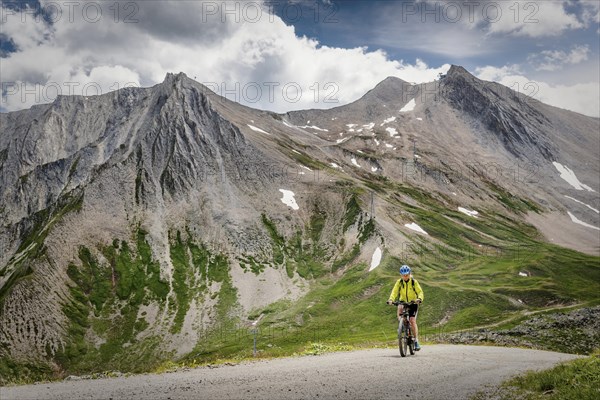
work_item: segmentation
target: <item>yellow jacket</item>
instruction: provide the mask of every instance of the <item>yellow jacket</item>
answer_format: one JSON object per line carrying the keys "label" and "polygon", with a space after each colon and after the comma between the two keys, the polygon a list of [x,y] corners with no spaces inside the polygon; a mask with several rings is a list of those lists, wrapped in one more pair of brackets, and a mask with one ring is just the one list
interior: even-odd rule
{"label": "yellow jacket", "polygon": [[397,281],[395,285],[389,298],[390,301],[397,301],[398,299],[403,302],[407,302],[416,301],[417,299],[424,300],[424,294],[422,289],[418,281],[411,276],[411,279],[406,282],[401,278]]}

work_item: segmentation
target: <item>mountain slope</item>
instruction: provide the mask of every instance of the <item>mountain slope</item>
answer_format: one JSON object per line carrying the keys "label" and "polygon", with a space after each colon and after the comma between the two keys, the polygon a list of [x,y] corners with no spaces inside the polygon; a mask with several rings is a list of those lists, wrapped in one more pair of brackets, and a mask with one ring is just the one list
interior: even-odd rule
{"label": "mountain slope", "polygon": [[[314,130],[314,134],[336,143],[332,148],[336,156],[349,160],[350,153],[364,159],[359,150],[376,159],[382,169],[376,173],[395,179],[413,178],[419,187],[447,194],[456,193],[462,204],[476,204],[490,201],[490,183],[505,188],[510,194],[531,200],[543,207],[546,218],[532,215],[530,219],[546,234],[564,228],[566,216],[571,233],[580,239],[566,244],[592,254],[599,254],[600,231],[573,224],[565,211],[570,211],[576,218],[596,227],[600,225],[598,189],[600,185],[600,165],[595,160],[600,159],[600,120],[546,105],[501,85],[479,80],[460,67],[452,66],[445,77],[438,81],[419,85],[410,85],[403,82],[396,88],[399,102],[390,107],[382,102],[370,103],[371,109],[378,108],[379,118],[359,120],[353,104],[330,110],[314,110],[287,113],[292,120],[307,119],[310,123],[328,131]],[[414,151],[427,172],[415,173],[408,166],[414,157]],[[369,93],[373,98],[384,97],[379,86]],[[585,187],[567,182],[588,182]]]}
{"label": "mountain slope", "polygon": [[[130,88],[96,97],[59,97],[54,103],[0,116],[0,191],[2,224],[0,228],[0,353],[7,359],[49,363],[59,370],[90,371],[97,369],[145,370],[169,358],[201,354],[209,358],[222,352],[217,330],[258,318],[274,326],[291,323],[304,328],[322,323],[334,330],[339,321],[353,322],[355,309],[366,318],[356,326],[357,332],[368,332],[388,316],[377,309],[399,261],[417,265],[428,282],[432,309],[424,321],[431,326],[451,314],[450,322],[470,321],[472,300],[477,299],[491,320],[521,307],[514,304],[519,295],[527,308],[543,307],[554,302],[593,301],[597,284],[579,285],[581,275],[597,276],[598,230],[555,217],[568,218],[565,209],[594,227],[598,222],[598,120],[541,104],[498,85],[477,80],[460,67],[453,67],[442,80],[417,86],[389,77],[355,103],[329,110],[306,110],[279,115],[245,107],[220,97],[184,75],[168,75],[164,82],[151,88]],[[571,244],[595,257],[561,249],[540,234],[567,225],[578,242]],[[524,282],[512,282],[521,268],[538,272],[538,278]],[[558,262],[573,267],[565,278],[556,274],[552,266]],[[488,274],[504,277],[510,284],[503,285],[483,278]],[[379,267],[374,256],[377,247],[384,257]],[[528,257],[517,256],[521,245],[529,249]],[[445,300],[455,295],[459,309]],[[559,169],[567,174],[571,184],[560,178]],[[237,344],[230,342],[227,352],[235,351]],[[565,168],[575,171],[579,185]],[[369,274],[365,262],[377,268]],[[540,233],[530,223],[545,228]]]}

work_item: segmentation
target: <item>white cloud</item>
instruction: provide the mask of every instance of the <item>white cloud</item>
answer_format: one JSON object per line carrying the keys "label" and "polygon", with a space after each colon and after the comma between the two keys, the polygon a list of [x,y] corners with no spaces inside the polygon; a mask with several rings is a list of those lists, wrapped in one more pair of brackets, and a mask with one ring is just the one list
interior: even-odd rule
{"label": "white cloud", "polygon": [[56,69],[58,74],[64,72],[63,76],[69,76],[68,80],[61,81],[55,80],[49,80],[42,84],[18,80],[8,84],[5,80],[2,87],[14,95],[3,96],[1,106],[10,111],[28,108],[36,104],[52,102],[58,95],[67,95],[71,94],[91,96],[105,93],[128,86],[139,87],[140,83],[139,75],[135,72],[117,64],[116,66],[100,66],[92,68],[87,74],[79,68],[71,74],[61,68]]}
{"label": "white cloud", "polygon": [[488,24],[489,33],[495,34],[508,33],[515,36],[541,37],[546,36],[557,36],[568,30],[584,28],[585,24],[574,14],[568,12],[565,8],[565,2],[555,1],[543,1],[533,2],[525,0],[520,1],[502,2],[495,2],[495,4],[501,4],[502,15],[496,22],[494,14],[489,14],[493,21]]}
{"label": "white cloud", "polygon": [[498,43],[490,44],[485,37],[475,34],[467,28],[454,24],[423,24],[418,22],[416,30],[414,25],[397,23],[403,18],[392,14],[387,17],[387,22],[378,27],[377,32],[373,40],[377,45],[396,49],[417,51],[426,54],[437,54],[445,57],[466,58],[490,54],[499,50],[502,45]]}
{"label": "white cloud", "polygon": [[596,0],[581,0],[581,5],[582,3],[583,9],[582,18],[587,27],[592,23],[600,24],[600,1]]}
{"label": "white cloud", "polygon": [[[222,2],[137,2],[139,9],[130,17],[138,23],[124,23],[126,2],[117,3],[121,10],[119,22],[114,21],[113,3],[96,3],[102,6],[103,16],[95,23],[83,20],[81,10],[76,8],[71,21],[65,13],[52,27],[28,17],[23,24],[20,15],[9,16],[2,29],[10,37],[16,37],[21,50],[2,60],[2,82],[39,86],[32,94],[21,91],[3,97],[1,106],[8,110],[26,108],[35,103],[51,101],[56,86],[61,87],[64,93],[80,94],[85,85],[96,81],[105,92],[130,82],[146,86],[161,82],[167,72],[182,72],[214,89],[222,89],[227,97],[254,107],[278,111],[305,108],[328,108],[355,100],[388,76],[396,76],[406,81],[419,83],[434,80],[440,72],[445,72],[450,65],[432,68],[419,60],[414,64],[389,59],[383,50],[370,51],[361,47],[348,49],[321,46],[317,41],[295,35],[294,28],[263,9],[257,17],[256,9],[243,9],[247,3],[237,2],[227,3],[233,14],[213,9]],[[66,92],[75,83],[75,92]],[[44,85],[50,85],[53,90],[45,90]],[[269,97],[273,87],[274,99]],[[302,95],[296,96],[297,87]]]}
{"label": "white cloud", "polygon": [[428,54],[437,54],[454,59],[461,58],[470,58],[515,51],[515,41],[522,37],[535,38],[550,38],[562,35],[566,32],[585,28],[598,19],[598,6],[600,0],[587,0],[583,3],[569,4],[575,0],[551,1],[537,1],[521,0],[505,1],[489,0],[467,1],[445,0],[415,0],[415,2],[389,2],[383,7],[376,32],[371,39],[372,43],[390,48],[405,50],[413,50]]}
{"label": "white cloud", "polygon": [[506,65],[502,67],[498,67],[490,66],[480,67],[476,69],[475,74],[479,79],[490,81],[495,81],[497,82],[508,76],[520,74],[521,72],[519,65],[515,64],[511,65]]}
{"label": "white cloud", "polygon": [[596,82],[582,83],[571,85],[553,85],[543,82],[534,80],[529,78],[522,73],[517,65],[511,65],[499,68],[491,66],[482,67],[476,69],[475,74],[480,79],[497,82],[536,99],[544,103],[561,108],[577,112],[594,117],[600,117],[600,83]]}
{"label": "white cloud", "polygon": [[[79,8],[71,22],[65,13],[52,27],[28,14],[23,23],[20,15],[10,15],[2,25],[2,32],[12,38],[20,51],[2,59],[2,80],[11,95],[3,96],[0,106],[7,110],[23,109],[37,103],[52,101],[58,87],[66,94],[96,94],[96,82],[104,92],[129,84],[149,86],[161,82],[167,72],[182,72],[214,89],[225,90],[228,98],[256,107],[280,112],[304,108],[328,108],[355,100],[388,76],[396,76],[406,81],[418,83],[431,81],[448,70],[448,65],[432,68],[419,59],[414,64],[390,59],[383,50],[370,51],[363,47],[346,49],[322,46],[315,40],[296,36],[293,28],[263,9],[256,19],[256,9],[243,8],[246,3],[237,2],[238,14],[225,14],[211,7],[222,2],[137,2],[139,9],[131,16],[138,23],[124,23],[130,2],[117,3],[121,11],[119,22],[114,22],[114,12],[107,7],[115,3],[99,3],[103,8],[103,17],[96,23],[85,21]],[[533,83],[515,66],[501,68],[486,67],[476,70],[481,78],[499,82],[533,95],[540,101],[598,117],[598,83],[567,85],[552,85],[541,82]],[[584,13],[577,17],[567,13],[560,2],[548,7],[545,2],[538,2],[539,8],[537,28],[516,24],[488,24],[489,33],[507,32],[516,35],[551,35],[565,29],[573,29],[598,18],[598,2],[583,2]],[[478,36],[463,26],[463,30],[446,30],[423,43],[406,35],[387,35],[396,39],[414,43],[413,48],[425,49],[431,46],[439,53],[460,51],[463,56],[484,53],[495,47],[484,43],[483,48],[471,46]],[[576,45],[570,52],[545,51],[532,56],[531,61],[546,70],[562,64],[574,64],[588,58],[589,47]],[[551,27],[542,16],[565,17]],[[274,99],[270,98],[269,82],[275,82]],[[295,100],[295,88],[300,88],[302,96]],[[524,17],[525,4],[521,3],[521,21]],[[262,91],[256,98],[256,88]]]}
{"label": "white cloud", "polygon": [[552,71],[561,70],[566,64],[577,64],[588,59],[590,53],[590,49],[588,45],[576,45],[578,46],[573,46],[570,52],[566,52],[561,50],[545,50],[539,53],[529,55],[527,60],[536,70],[545,71]]}
{"label": "white cloud", "polygon": [[[598,7],[597,0],[585,0],[582,4],[583,11],[578,15],[573,12],[569,12],[566,7],[571,6],[574,0],[554,1],[544,1],[514,0],[510,1],[480,0],[475,2],[450,0],[417,0],[421,3],[428,3],[430,11],[437,10],[438,19],[443,22],[458,23],[472,30],[482,30],[489,35],[504,35],[534,37],[557,36],[568,30],[578,29],[586,27],[593,19],[598,17]],[[420,17],[427,18],[427,14]],[[422,10],[419,14],[425,14]]]}

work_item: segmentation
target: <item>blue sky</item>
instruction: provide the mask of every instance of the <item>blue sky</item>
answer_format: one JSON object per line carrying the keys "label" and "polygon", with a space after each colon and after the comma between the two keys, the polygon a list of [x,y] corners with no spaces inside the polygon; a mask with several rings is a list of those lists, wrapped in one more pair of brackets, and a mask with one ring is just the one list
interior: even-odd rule
{"label": "blue sky", "polygon": [[[536,97],[547,103],[597,117],[600,113],[599,0],[523,1],[477,0],[478,5],[464,0],[407,0],[387,1],[299,0],[221,1],[79,2],[30,0],[3,2],[0,36],[0,66],[3,94],[0,111],[14,110],[53,100],[54,94],[89,94],[103,93],[125,85],[149,86],[161,82],[167,72],[183,72],[228,97],[254,107],[280,111],[303,108],[327,108],[355,100],[387,76],[393,75],[412,82],[430,81],[453,64],[461,65],[478,77],[518,88],[534,83]],[[274,83],[278,86],[272,97],[269,92]],[[252,91],[255,86],[263,89],[255,96]]]}

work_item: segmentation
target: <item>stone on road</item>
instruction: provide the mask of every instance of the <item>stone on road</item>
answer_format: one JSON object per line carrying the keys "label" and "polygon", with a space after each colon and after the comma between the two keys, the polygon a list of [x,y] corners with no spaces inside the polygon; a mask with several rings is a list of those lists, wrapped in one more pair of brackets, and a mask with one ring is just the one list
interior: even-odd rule
{"label": "stone on road", "polygon": [[388,399],[411,398],[433,399],[466,398],[480,390],[493,387],[510,377],[529,371],[549,368],[560,362],[578,358],[573,355],[543,351],[498,347],[445,345],[426,346],[414,356],[400,357],[396,349],[376,349],[250,362],[234,366],[224,366],[217,368],[201,368],[173,373],[140,375],[116,378],[70,381],[0,388],[0,399],[61,399],[266,399]]}

